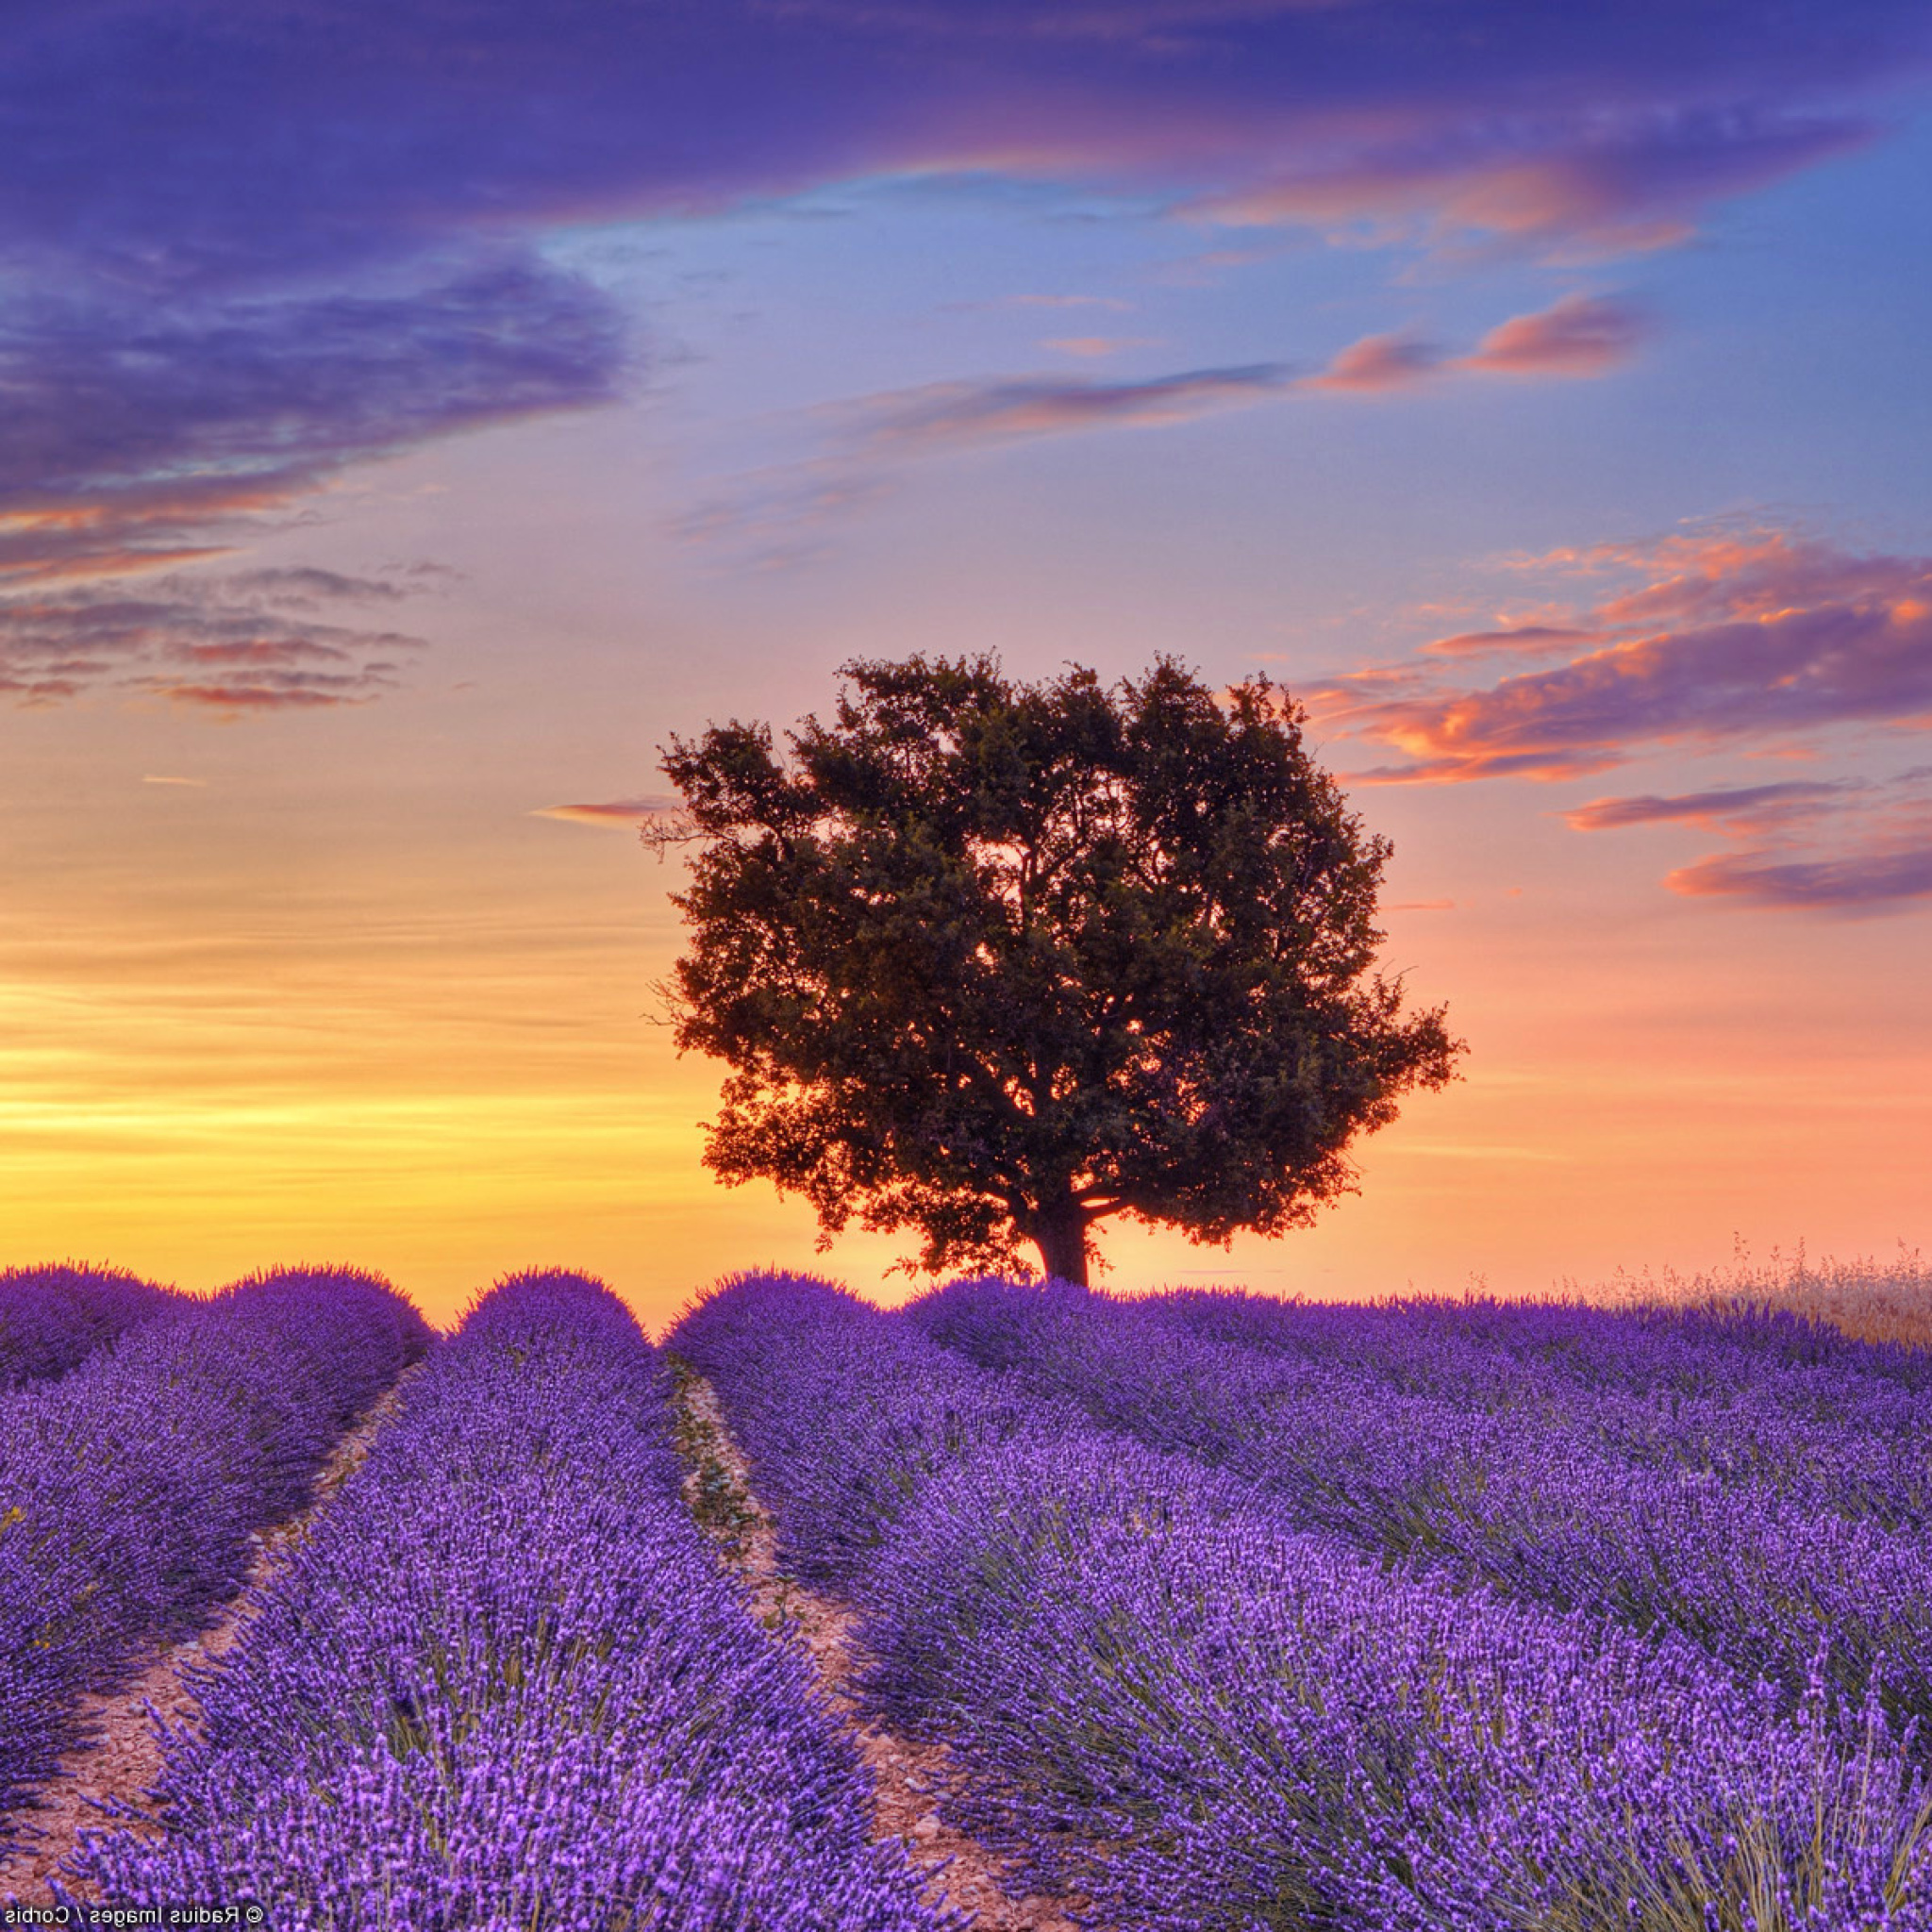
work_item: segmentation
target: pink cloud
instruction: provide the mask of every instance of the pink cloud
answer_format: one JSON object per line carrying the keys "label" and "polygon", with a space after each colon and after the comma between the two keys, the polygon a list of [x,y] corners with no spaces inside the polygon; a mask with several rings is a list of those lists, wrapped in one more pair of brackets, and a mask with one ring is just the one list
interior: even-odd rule
{"label": "pink cloud", "polygon": [[1638,311],[1614,298],[1570,295],[1543,310],[1512,317],[1487,333],[1468,356],[1450,357],[1437,345],[1398,331],[1362,337],[1340,352],[1324,371],[1296,384],[1304,391],[1373,393],[1403,389],[1453,373],[1577,379],[1604,375],[1629,359],[1648,330]]}
{"label": "pink cloud", "polygon": [[1441,352],[1433,345],[1399,333],[1385,333],[1364,337],[1341,350],[1320,375],[1305,379],[1298,387],[1316,391],[1375,392],[1406,388],[1437,373],[1444,365]]}
{"label": "pink cloud", "polygon": [[1591,258],[1676,245],[1693,235],[1702,208],[1863,143],[1872,137],[1869,122],[1827,114],[1800,117],[1745,110],[1726,123],[1610,112],[1585,125],[1559,115],[1477,129],[1419,119],[1394,131],[1333,143],[1325,156],[1313,145],[1272,179],[1201,200],[1198,211],[1227,225],[1310,226],[1335,239],[1422,242],[1439,248],[1504,247],[1558,259]]}
{"label": "pink cloud", "polygon": [[681,801],[669,794],[650,794],[599,803],[568,804],[537,808],[529,815],[607,828],[631,829],[658,816],[676,810]]}
{"label": "pink cloud", "polygon": [[1508,628],[1459,633],[1431,641],[1422,648],[1431,656],[1471,656],[1503,653],[1524,655],[1548,655],[1598,640],[1600,633],[1573,626],[1525,625]]}
{"label": "pink cloud", "polygon": [[142,681],[148,691],[176,703],[235,716],[263,714],[276,710],[330,708],[370,702],[390,680],[377,675],[356,678],[297,678],[209,682],[182,678],[157,677]]}
{"label": "pink cloud", "polygon": [[1517,375],[1598,376],[1627,361],[1647,331],[1642,318],[1627,306],[1610,299],[1571,295],[1545,310],[1512,317],[1488,333],[1460,365],[1469,370]]}
{"label": "pink cloud", "polygon": [[1041,342],[1041,346],[1083,358],[1101,358],[1133,348],[1158,345],[1158,338],[1087,336],[1049,339]]}
{"label": "pink cloud", "polygon": [[1914,850],[1853,854],[1826,859],[1784,859],[1753,853],[1718,855],[1669,874],[1665,882],[1672,891],[1687,897],[1729,897],[1748,906],[1779,910],[1817,910],[1854,913],[1898,909],[1909,903],[1932,898],[1932,841]]}
{"label": "pink cloud", "polygon": [[1422,674],[1422,680],[1389,691],[1385,668],[1339,679],[1318,700],[1324,722],[1405,751],[1410,762],[1377,776],[1436,783],[1500,775],[1569,776],[1609,769],[1645,746],[1776,741],[1838,724],[1884,722],[1910,727],[1932,720],[1932,558],[1861,555],[1778,531],[1708,529],[1649,545],[1610,546],[1539,559],[1543,566],[1588,576],[1615,569],[1645,580],[1576,611],[1574,626],[1593,646],[1551,668],[1524,671],[1483,688],[1427,682],[1428,658],[1460,655],[1469,633],[1424,647],[1417,662],[1394,668]]}

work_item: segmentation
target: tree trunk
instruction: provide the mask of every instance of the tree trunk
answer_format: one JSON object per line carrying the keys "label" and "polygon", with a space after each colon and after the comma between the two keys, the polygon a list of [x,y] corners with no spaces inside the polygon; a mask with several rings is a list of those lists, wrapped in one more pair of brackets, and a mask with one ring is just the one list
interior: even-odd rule
{"label": "tree trunk", "polygon": [[1033,1219],[1032,1237],[1040,1250],[1047,1275],[1085,1287],[1088,1283],[1087,1221],[1077,1203],[1070,1198],[1041,1210]]}

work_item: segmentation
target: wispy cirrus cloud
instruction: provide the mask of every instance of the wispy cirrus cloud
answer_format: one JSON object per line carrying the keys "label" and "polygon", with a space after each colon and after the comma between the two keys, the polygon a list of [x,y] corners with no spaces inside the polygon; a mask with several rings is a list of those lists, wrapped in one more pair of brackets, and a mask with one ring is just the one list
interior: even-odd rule
{"label": "wispy cirrus cloud", "polygon": [[[1123,190],[1211,224],[1273,224],[1453,249],[1502,247],[1549,258],[1656,246],[1690,234],[1711,208],[1875,137],[1932,66],[1932,19],[1911,0],[1852,0],[1825,14],[1717,0],[1694,9],[1646,0],[1610,9],[1404,0],[1101,0],[1045,9],[1028,0],[723,0],[700,8],[614,8],[599,0],[399,0],[376,10],[330,0],[184,6],[173,0],[19,0],[0,76],[0,143],[12,160],[0,190],[0,378],[12,418],[0,449],[0,579],[21,586],[181,564],[233,544],[258,518],[286,516],[347,466],[463,429],[608,401],[623,390],[622,322],[596,288],[545,261],[546,238],[584,220],[684,214],[879,175],[972,174]],[[1466,361],[1498,373],[1587,372],[1623,345],[1583,312],[1480,344]],[[1061,417],[1152,421],[1156,397],[1067,398]],[[1403,358],[1361,347],[1326,382],[1366,390]],[[1008,397],[961,434],[989,433],[1001,406],[1054,413],[1051,396]]]}
{"label": "wispy cirrus cloud", "polygon": [[939,382],[876,393],[813,411],[809,423],[822,441],[822,454],[733,477],[676,524],[677,534],[692,543],[724,542],[766,569],[791,564],[814,554],[823,525],[876,499],[907,466],[937,457],[1104,427],[1163,427],[1289,392],[1297,377],[1288,364],[1260,363],[1136,379],[1114,379],[1057,374]]}
{"label": "wispy cirrus cloud", "polygon": [[[1767,526],[1711,525],[1647,542],[1602,544],[1520,561],[1524,574],[1603,587],[1573,608],[1571,623],[1526,623],[1441,638],[1406,661],[1365,668],[1302,695],[1324,726],[1404,752],[1407,761],[1352,774],[1359,782],[1451,783],[1512,776],[1552,781],[1602,773],[1656,752],[1816,750],[1835,728],[1878,725],[1906,736],[1932,730],[1932,558],[1852,551],[1816,537]],[[1603,796],[1565,809],[1565,822],[1581,832],[1686,825],[1725,836],[1738,847],[1670,872],[1665,882],[1677,894],[1776,909],[1869,913],[1932,897],[1932,766],[1879,779],[1861,771],[1820,778]],[[1486,685],[1457,681],[1483,658],[1500,659],[1507,674]]]}
{"label": "wispy cirrus cloud", "polygon": [[591,285],[525,259],[481,264],[428,285],[372,291],[180,302],[156,309],[134,302],[42,301],[0,316],[0,391],[6,395],[9,433],[0,444],[0,587],[114,575],[216,555],[252,524],[314,491],[344,467],[458,431],[614,398],[626,358],[621,317]]}
{"label": "wispy cirrus cloud", "polygon": [[1417,240],[1438,248],[1519,251],[1564,262],[1669,247],[1690,239],[1707,207],[1864,143],[1876,129],[1858,112],[1760,98],[1727,114],[1647,109],[1634,101],[1587,121],[1559,112],[1459,124],[1448,119],[1352,142],[1344,138],[1291,163],[1274,178],[1202,202],[1202,213],[1239,225],[1298,225],[1358,240]]}
{"label": "wispy cirrus cloud", "polygon": [[1596,800],[1563,814],[1574,828],[1595,831],[1679,823],[1723,833],[1743,848],[1709,856],[1668,874],[1664,884],[1682,896],[1727,899],[1743,907],[1856,914],[1892,910],[1932,897],[1932,767],[1921,766],[1880,780],[1863,777],[1721,788],[1687,794],[1614,797]]}
{"label": "wispy cirrus cloud", "polygon": [[[1029,374],[935,382],[879,392],[811,410],[808,424],[823,442],[820,455],[736,477],[677,525],[685,538],[702,541],[729,539],[775,564],[810,554],[809,528],[874,499],[897,471],[915,461],[969,450],[1109,428],[1170,426],[1224,411],[1296,397],[1380,393],[1460,375],[1493,374],[1503,366],[1491,350],[1501,336],[1523,344],[1509,362],[1509,373],[1569,379],[1599,375],[1634,349],[1644,329],[1635,311],[1602,297],[1566,299],[1540,314],[1517,317],[1491,331],[1471,355],[1457,357],[1399,334],[1370,336],[1343,348],[1321,370],[1274,360],[1141,377]],[[1595,354],[1551,346],[1540,368],[1527,343],[1540,333],[1552,345],[1593,334],[1606,346]]]}
{"label": "wispy cirrus cloud", "polygon": [[1503,628],[1451,634],[1423,645],[1424,653],[1430,656],[1463,657],[1501,654],[1521,656],[1559,654],[1598,640],[1600,633],[1572,625],[1524,624]]}
{"label": "wispy cirrus cloud", "polygon": [[1159,346],[1158,339],[1142,337],[1081,336],[1046,339],[1040,343],[1041,347],[1086,358],[1104,358],[1137,348]]}
{"label": "wispy cirrus cloud", "polygon": [[1449,375],[1469,374],[1577,379],[1605,375],[1627,362],[1651,332],[1643,312],[1617,298],[1571,294],[1544,309],[1512,317],[1489,331],[1470,352],[1457,356],[1430,341],[1398,332],[1372,335],[1343,348],[1320,374],[1305,378],[1299,387],[1317,391],[1371,393],[1407,389]]}
{"label": "wispy cirrus cloud", "polygon": [[682,801],[671,794],[646,794],[604,802],[558,805],[536,808],[529,815],[609,829],[632,829],[678,809]]}
{"label": "wispy cirrus cloud", "polygon": [[[1410,662],[1338,678],[1313,699],[1327,723],[1407,754],[1410,763],[1373,774],[1383,779],[1441,782],[1515,774],[1558,779],[1609,769],[1646,748],[1762,741],[1846,724],[1922,724],[1932,719],[1932,558],[1858,553],[1777,529],[1707,528],[1647,544],[1608,544],[1531,559],[1522,567],[1574,579],[1617,575],[1636,581],[1575,610],[1572,625],[1505,628],[1437,641]],[[1440,660],[1482,651],[1543,658],[1565,653],[1565,629],[1584,646],[1555,666],[1515,672],[1486,687],[1447,683]]]}
{"label": "wispy cirrus cloud", "polygon": [[1166,425],[1185,422],[1219,409],[1279,394],[1292,386],[1294,372],[1285,363],[1263,363],[1202,369],[1143,379],[1026,376],[935,383],[868,397],[826,414],[842,423],[839,437],[859,458],[882,458],[1011,441],[1111,425]]}
{"label": "wispy cirrus cloud", "polygon": [[396,687],[405,662],[424,641],[405,631],[347,622],[354,606],[392,603],[422,584],[405,575],[375,578],[308,570],[271,570],[200,576],[181,573],[150,580],[138,592],[89,584],[0,600],[0,691],[21,705],[46,705],[95,692],[158,696],[187,707],[228,716],[358,704]]}
{"label": "wispy cirrus cloud", "polygon": [[1813,824],[1824,809],[1841,800],[1852,788],[1848,781],[1795,781],[1747,787],[1725,787],[1674,795],[1648,794],[1603,798],[1566,810],[1562,815],[1573,829],[1597,831],[1646,824],[1683,824],[1742,837],[1761,837],[1789,825]]}
{"label": "wispy cirrus cloud", "polygon": [[1757,853],[1718,855],[1670,874],[1665,882],[1674,891],[1688,896],[1730,898],[1744,905],[1773,909],[1862,913],[1894,910],[1932,897],[1932,825],[1927,826],[1919,842],[1907,849],[1855,852],[1824,858],[1790,858]]}
{"label": "wispy cirrus cloud", "polygon": [[1017,308],[1042,308],[1052,310],[1096,308],[1116,312],[1129,311],[1136,306],[1125,298],[1088,293],[1041,293],[1024,292],[988,299],[952,302],[942,306],[951,310],[960,311]]}

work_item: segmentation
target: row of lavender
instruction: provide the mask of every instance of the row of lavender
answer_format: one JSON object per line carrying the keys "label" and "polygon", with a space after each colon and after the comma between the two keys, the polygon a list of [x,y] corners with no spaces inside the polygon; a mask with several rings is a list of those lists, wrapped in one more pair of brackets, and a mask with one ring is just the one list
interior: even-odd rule
{"label": "row of lavender", "polygon": [[1743,1306],[1613,1310],[1575,1303],[1409,1302],[1365,1307],[1289,1302],[1235,1291],[1189,1291],[1137,1304],[1200,1335],[1300,1359],[1359,1364],[1407,1391],[1490,1408],[1540,1407],[1634,1459],[1684,1465],[1828,1503],[1834,1509],[1896,1523],[1932,1523],[1932,1469],[1917,1449],[1932,1418],[1932,1352],[1854,1341],[1824,1324]]}
{"label": "row of lavender", "polygon": [[1296,1524],[1329,1532],[1385,1559],[1414,1559],[1529,1602],[1604,1612],[1641,1631],[1666,1627],[1698,1645],[1749,1685],[1762,1678],[1793,1708],[1817,1681],[1853,1708],[1875,1693],[1896,1720],[1919,1719],[1921,1748],[1932,1742],[1932,1517],[1926,1510],[1932,1396],[1889,1373],[1885,1353],[1740,1319],[1685,1327],[1573,1310],[1506,1322],[1492,1310],[1435,1311],[1405,1336],[1399,1313],[1283,1308],[1251,1297],[1182,1296],[1131,1303],[1058,1282],[1042,1290],[989,1280],[952,1283],[908,1311],[924,1334],[1155,1448],[1183,1450],[1268,1491]]}
{"label": "row of lavender", "polygon": [[[1374,1932],[1606,1932],[1659,1927],[1684,1932],[1920,1932],[1932,1925],[1928,1791],[1882,1705],[1741,1680],[1667,1621],[1639,1634],[1591,1611],[1507,1598],[1452,1564],[1397,1560],[1317,1526],[1291,1489],[1095,1425],[1096,1392],[1121,1380],[1153,1399],[1180,1358],[1158,1353],[1159,1322],[1108,1332],[1103,1309],[1042,1374],[1026,1366],[1052,1331],[994,1333],[1042,1305],[950,1290],[908,1316],[884,1314],[824,1284],[746,1276],[697,1307],[668,1341],[713,1379],[797,1571],[852,1596],[874,1663],[866,1695],[902,1727],[949,1743],[963,1770],[960,1820],[1018,1858],[1017,1883],[1065,1888],[1085,1924],[1192,1932],[1341,1924]],[[1019,1373],[989,1373],[922,1329],[976,1340]],[[1305,1419],[1346,1461],[1348,1438],[1311,1410]],[[1144,1382],[1134,1381],[1136,1347],[1154,1351]]]}
{"label": "row of lavender", "polygon": [[121,1299],[141,1311],[111,1346],[98,1346],[62,1378],[31,1382],[0,1396],[0,1849],[19,1844],[33,1829],[19,1807],[78,1737],[81,1693],[111,1686],[144,1650],[192,1629],[242,1585],[254,1531],[297,1509],[341,1427],[426,1346],[430,1332],[411,1307],[384,1282],[351,1273],[286,1271],[239,1283],[207,1299],[171,1296],[157,1309],[139,1292]]}
{"label": "row of lavender", "polygon": [[182,1297],[124,1272],[60,1265],[0,1271],[0,1394],[28,1383],[64,1375],[92,1353],[140,1323],[178,1305]]}
{"label": "row of lavender", "polygon": [[664,1363],[609,1291],[578,1275],[520,1276],[491,1291],[407,1387],[400,1409],[259,1601],[236,1647],[199,1674],[203,1731],[171,1738],[155,1809],[161,1834],[95,1836],[81,1869],[121,1906],[256,1899],[282,1931],[377,1926],[404,1932],[945,1932],[954,1921],[921,1905],[917,1881],[898,1852],[869,1844],[866,1773],[815,1693],[803,1650],[758,1626],[741,1587],[721,1569],[679,1500]]}

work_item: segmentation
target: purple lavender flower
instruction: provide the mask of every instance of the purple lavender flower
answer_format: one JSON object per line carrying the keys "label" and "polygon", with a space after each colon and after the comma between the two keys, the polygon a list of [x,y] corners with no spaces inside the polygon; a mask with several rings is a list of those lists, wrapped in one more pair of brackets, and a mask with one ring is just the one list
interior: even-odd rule
{"label": "purple lavender flower", "polygon": [[867,1774],[818,1695],[801,1645],[760,1628],[680,1501],[664,1365],[614,1295],[581,1276],[541,1273],[499,1283],[408,1388],[402,1408],[263,1598],[238,1645],[196,1678],[207,1716],[201,1735],[171,1738],[155,1807],[162,1837],[96,1836],[81,1865],[120,1904],[252,1897],[278,1928],[555,1928],[559,1932],[947,1932],[958,1921],[921,1905],[918,1882],[898,1850],[870,1843]]}
{"label": "purple lavender flower", "polygon": [[0,1821],[55,1769],[60,1753],[75,1740],[74,1706],[83,1690],[111,1687],[142,1649],[188,1633],[242,1586],[253,1531],[296,1511],[341,1427],[428,1344],[429,1331],[414,1309],[384,1281],[349,1271],[283,1271],[244,1280],[208,1299],[182,1297],[58,1381],[29,1385],[0,1400]]}
{"label": "purple lavender flower", "polygon": [[172,1292],[123,1272],[62,1265],[0,1271],[0,1393],[31,1382],[58,1377],[138,1323],[157,1315],[178,1300]]}
{"label": "purple lavender flower", "polygon": [[[1640,1635],[1587,1606],[1567,1611],[1507,1597],[1423,1552],[1396,1564],[1332,1529],[1310,1529],[1297,1494],[1091,1422],[1086,1407],[1119,1384],[1123,1414],[1154,1428],[1164,1396],[1185,1435],[1199,1407],[1150,1324],[1107,1329],[1107,1310],[1058,1333],[1035,1320],[1059,1297],[949,1291],[908,1317],[883,1314],[821,1283],[741,1277],[693,1309],[669,1340],[713,1380],[798,1564],[841,1585],[862,1611],[870,1702],[892,1723],[951,1745],[962,1774],[955,1815],[1021,1861],[1016,1884],[1065,1888],[1091,1900],[1085,1924],[1174,1932],[1342,1924],[1374,1932],[1605,1932],[1632,1925],[1818,1932],[1932,1926],[1926,1789],[1884,1706],[1739,1677],[1665,1619]],[[1341,1455],[1370,1416],[1356,1405],[1319,1438],[1324,1455]],[[921,1327],[1010,1369],[975,1374]],[[1357,1494],[1357,1472],[1341,1468],[1331,1497]],[[1035,1351],[1052,1342],[1050,1372],[1034,1376]]]}

